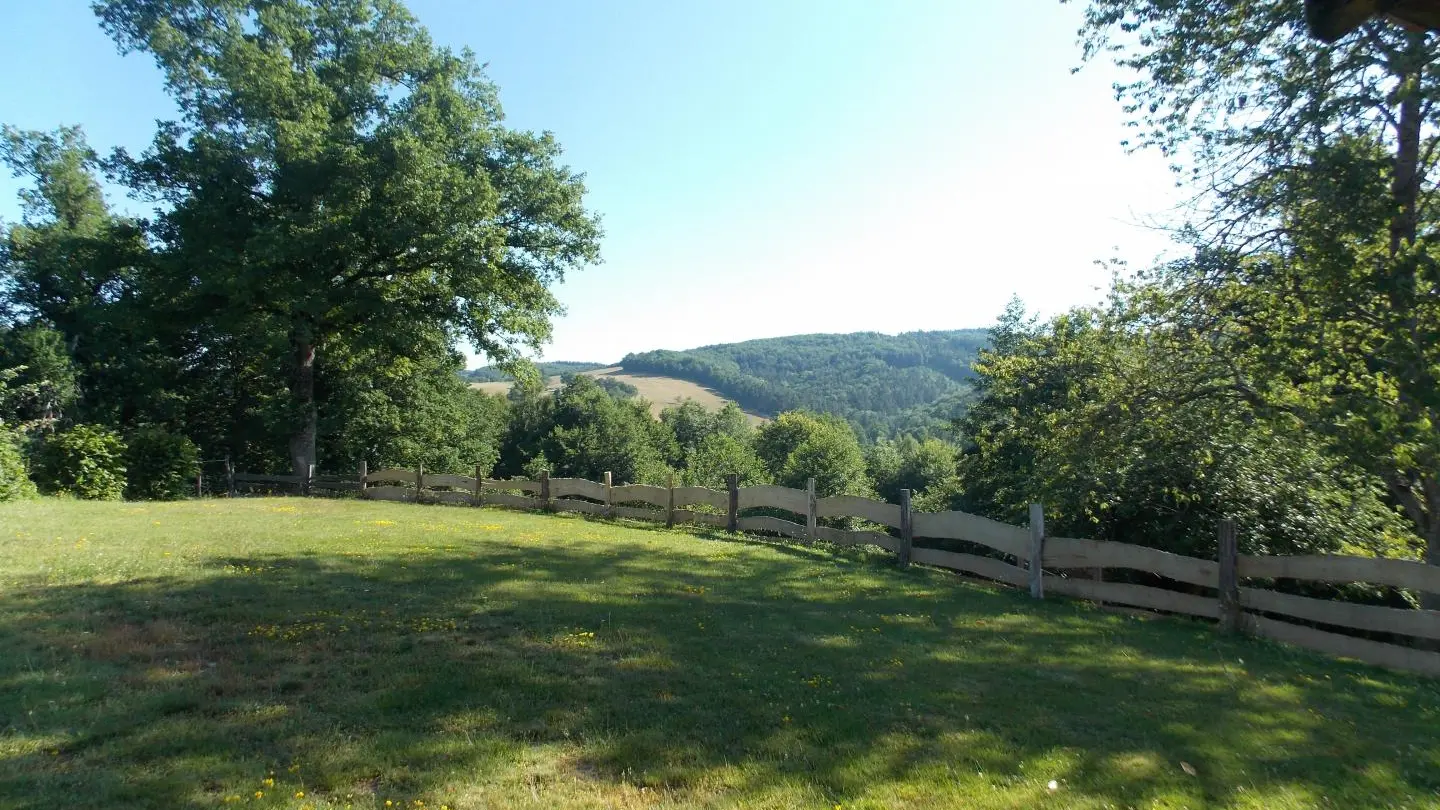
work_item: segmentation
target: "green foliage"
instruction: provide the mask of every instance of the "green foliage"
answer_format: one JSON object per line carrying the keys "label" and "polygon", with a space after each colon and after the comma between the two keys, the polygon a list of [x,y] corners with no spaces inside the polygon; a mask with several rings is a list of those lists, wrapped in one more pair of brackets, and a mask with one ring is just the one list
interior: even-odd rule
{"label": "green foliage", "polygon": [[536,472],[535,459],[546,459],[552,475],[600,480],[608,470],[616,483],[667,483],[670,469],[664,460],[671,455],[668,430],[651,416],[647,402],[615,399],[589,377],[575,376],[552,397],[533,396],[511,404],[513,415],[500,452],[499,474],[506,477]]}
{"label": "green foliage", "polygon": [[713,433],[704,437],[687,456],[680,480],[685,486],[699,486],[724,490],[727,486],[727,479],[730,474],[737,474],[739,486],[752,486],[770,482],[764,466],[756,454],[752,443],[746,438],[724,433]]}
{"label": "green foliage", "polygon": [[958,451],[953,445],[936,438],[919,440],[907,435],[897,441],[882,440],[866,449],[866,470],[878,494],[889,503],[899,503],[901,490],[909,489],[915,499],[936,487],[953,487],[957,473]]}
{"label": "green foliage", "polygon": [[[286,427],[291,465],[301,468],[315,457],[321,382],[316,376],[328,350],[379,351],[416,361],[429,355],[437,331],[505,362],[546,339],[557,304],[548,287],[565,273],[598,259],[598,222],[583,208],[583,179],[559,162],[561,149],[553,137],[505,128],[495,88],[470,53],[441,48],[399,3],[370,0],[336,4],[307,0],[103,0],[94,4],[103,27],[123,51],[139,50],[154,56],[180,117],[160,125],[149,149],[137,156],[119,149],[110,161],[128,189],[161,201],[144,231],[151,248],[137,299],[150,316],[209,343],[235,339],[261,350],[261,373],[287,390],[267,419]],[[280,340],[251,341],[256,335],[278,335]]]}
{"label": "green foliage", "polygon": [[659,419],[674,439],[674,451],[669,460],[673,466],[683,467],[707,437],[718,434],[748,442],[753,432],[743,412],[732,402],[727,402],[720,411],[711,411],[696,402],[687,400],[681,404],[664,408]]}
{"label": "green foliage", "polygon": [[60,333],[38,324],[29,324],[20,328],[6,329],[0,326],[0,368],[12,368],[16,372],[7,383],[10,391],[6,404],[0,405],[0,422],[51,424],[63,417],[65,411],[77,398],[77,373]]}
{"label": "green foliage", "polygon": [[996,327],[995,345],[1006,349],[983,352],[978,365],[980,397],[962,424],[973,445],[951,506],[1022,524],[1030,501],[1046,506],[1047,528],[1056,534],[1137,543],[1192,556],[1212,557],[1216,524],[1222,517],[1236,518],[1244,528],[1241,541],[1244,553],[1298,554],[1346,551],[1406,555],[1406,530],[1386,504],[1377,482],[1341,457],[1329,454],[1313,435],[1231,402],[1198,395],[1193,379],[1181,373],[1207,350],[1198,344],[1177,352],[1126,322],[1111,323],[1102,313],[1076,310],[1038,328],[1011,318]]}
{"label": "green foliage", "polygon": [[804,489],[809,478],[816,478],[816,491],[821,497],[840,494],[866,494],[871,489],[865,473],[865,458],[854,432],[846,422],[834,416],[821,416],[806,412],[787,412],[761,427],[756,438],[756,452],[771,479],[778,485]]}
{"label": "green foliage", "polygon": [[1091,0],[1086,13],[1086,55],[1113,57],[1133,78],[1116,88],[1143,146],[1188,159],[1205,209],[1189,227],[1196,255],[1143,276],[1120,297],[1130,323],[1192,351],[1194,361],[1175,368],[1190,388],[1220,402],[1236,403],[1271,421],[1304,425],[1308,438],[1378,478],[1428,549],[1427,560],[1440,565],[1440,309],[1440,253],[1434,239],[1440,212],[1432,203],[1440,141],[1440,54],[1427,34],[1376,21],[1331,46],[1307,37],[1301,4],[1277,0],[1227,5],[1198,0]]}
{"label": "green foliage", "polygon": [[126,436],[124,457],[126,482],[124,493],[128,500],[178,500],[193,492],[195,476],[199,469],[199,450],[189,438],[154,427],[145,427],[137,430]]}
{"label": "green foliage", "polygon": [[36,487],[29,477],[24,457],[22,453],[20,436],[11,430],[0,426],[0,502],[11,501],[35,496],[37,492]]}
{"label": "green foliage", "polygon": [[916,332],[893,336],[870,333],[806,335],[706,347],[682,352],[658,351],[627,355],[621,362],[626,370],[669,375],[711,387],[753,413],[772,414],[801,409],[840,415],[867,437],[913,432],[940,432],[948,420],[961,412],[968,397],[969,363],[985,338],[983,330],[960,330],[948,332]]}
{"label": "green foliage", "polygon": [[330,471],[347,472],[357,469],[363,459],[374,469],[393,466],[411,468],[420,463],[433,472],[473,475],[477,465],[487,475],[495,465],[510,409],[504,398],[469,389],[456,373],[464,359],[447,349],[442,334],[430,335],[431,354],[413,359],[376,349],[354,351],[342,346],[334,347],[318,370],[322,409],[320,449]]}
{"label": "green foliage", "polygon": [[119,500],[123,496],[126,482],[125,445],[119,434],[106,428],[92,425],[77,425],[67,430],[45,436],[37,453],[34,474],[41,490],[49,494],[66,494],[89,500]]}
{"label": "green foliage", "polygon": [[618,399],[627,399],[637,397],[639,392],[635,386],[625,381],[604,376],[594,378],[596,383],[604,390],[612,396]]}

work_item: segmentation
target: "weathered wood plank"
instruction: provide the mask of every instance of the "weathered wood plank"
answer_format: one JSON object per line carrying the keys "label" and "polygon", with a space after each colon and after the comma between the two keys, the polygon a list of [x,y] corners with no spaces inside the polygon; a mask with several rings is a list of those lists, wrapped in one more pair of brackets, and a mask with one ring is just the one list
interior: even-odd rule
{"label": "weathered wood plank", "polygon": [[1440,566],[1432,566],[1422,563],[1402,560],[1335,555],[1295,556],[1256,556],[1240,555],[1239,560],[1239,576],[1247,578],[1286,578],[1330,582],[1368,582],[1425,592],[1440,593]]}
{"label": "weathered wood plank", "polygon": [[550,483],[552,497],[557,498],[568,496],[578,496],[601,502],[605,501],[606,491],[603,484],[580,478],[551,478]]}
{"label": "weathered wood plank", "polygon": [[763,531],[776,533],[797,539],[805,539],[807,534],[805,525],[795,523],[770,516],[751,516],[740,518],[738,522],[739,531]]}
{"label": "weathered wood plank", "polygon": [[488,489],[505,490],[516,490],[526,492],[539,493],[541,488],[539,482],[525,479],[502,480],[494,479],[484,479],[483,486]]}
{"label": "weathered wood plank", "polygon": [[415,501],[416,490],[399,486],[373,486],[364,490],[366,498],[378,500],[401,501]]}
{"label": "weathered wood plank", "polygon": [[1219,605],[1217,599],[1139,585],[1045,576],[1044,587],[1051,592],[1097,601],[1142,607],[1215,619],[1219,619]]}
{"label": "weathered wood plank", "polygon": [[738,508],[743,509],[766,507],[782,509],[801,515],[808,515],[808,497],[805,490],[769,485],[740,488]]}
{"label": "weathered wood plank", "polygon": [[450,474],[439,474],[427,473],[424,478],[425,487],[434,489],[443,488],[448,488],[474,490],[475,479],[467,476]]}
{"label": "weathered wood plank", "polygon": [[1029,522],[1030,544],[1026,558],[1029,577],[1029,588],[1032,598],[1043,599],[1044,593],[1044,547],[1046,540],[1043,504],[1033,502],[1029,507]]}
{"label": "weathered wood plank", "polygon": [[614,486],[611,493],[612,503],[640,502],[649,503],[664,509],[668,505],[669,493],[668,488],[641,484],[631,484],[620,486]]}
{"label": "weathered wood plank", "polygon": [[723,510],[728,507],[728,493],[714,490],[703,487],[693,486],[695,487],[676,487],[674,491],[675,495],[675,504],[677,508],[694,505],[704,505]]}
{"label": "weathered wood plank", "polygon": [[728,524],[728,515],[701,513],[688,510],[678,509],[675,512],[675,520],[677,524],[690,523],[726,528]]}
{"label": "weathered wood plank", "polygon": [[875,545],[898,554],[899,540],[892,536],[872,531],[847,531],[819,525],[817,529],[817,539],[842,546],[853,545]]}
{"label": "weathered wood plank", "polygon": [[1440,611],[1416,610],[1366,605],[1286,594],[1268,590],[1241,587],[1240,592],[1240,604],[1244,607],[1332,625],[1379,632],[1385,632],[1440,640]]}
{"label": "weathered wood plank", "polygon": [[738,517],[740,497],[737,474],[732,473],[727,475],[727,531],[734,533],[738,531]]}
{"label": "weathered wood plank", "polygon": [[516,495],[504,492],[491,492],[483,494],[486,505],[495,505],[526,509],[539,509],[542,505],[541,499],[534,497]]}
{"label": "weathered wood plank", "polygon": [[557,498],[551,502],[555,509],[559,511],[566,511],[597,515],[604,514],[607,510],[606,505],[583,500],[563,498]]}
{"label": "weathered wood plank", "polygon": [[[474,501],[473,492],[446,491],[427,491],[421,496],[424,500],[442,503],[459,504],[471,505]],[[430,477],[431,476],[427,476],[427,482]]]}
{"label": "weathered wood plank", "polygon": [[344,481],[339,480],[335,481],[316,481],[311,484],[312,489],[335,490],[360,490],[361,486],[360,482],[355,480]]}
{"label": "weathered wood plank", "polygon": [[822,518],[845,517],[854,517],[898,529],[901,528],[901,507],[897,505],[862,497],[849,495],[840,495],[818,499],[817,504],[817,516]]}
{"label": "weathered wood plank", "polygon": [[935,549],[917,547],[912,549],[911,562],[966,572],[1002,582],[1018,587],[1026,587],[1028,582],[1028,573],[1018,567],[997,559]]}
{"label": "weathered wood plank", "polygon": [[253,483],[286,484],[298,485],[304,482],[304,476],[286,475],[275,475],[240,473],[236,472],[234,476],[235,483]]}
{"label": "weathered wood plank", "polygon": [[1234,633],[1240,631],[1243,612],[1240,603],[1239,590],[1237,525],[1235,520],[1228,518],[1220,520],[1217,527],[1217,564],[1218,598],[1220,609],[1220,622],[1222,631]]}
{"label": "weathered wood plank", "polygon": [[1218,563],[1127,543],[1081,539],[1051,537],[1045,539],[1044,564],[1056,568],[1087,568],[1092,567],[1125,568],[1153,573],[1181,582],[1214,588],[1218,585]]}
{"label": "weathered wood plank", "polygon": [[[665,511],[644,508],[616,506],[611,508],[611,516],[639,520],[665,522]],[[621,489],[617,486],[616,490]]]}
{"label": "weathered wood plank", "polygon": [[367,484],[384,483],[404,483],[414,485],[416,481],[416,470],[412,469],[388,468],[368,473],[365,480]]}
{"label": "weathered wood plank", "polygon": [[1440,677],[1440,653],[1431,652],[1353,637],[1254,615],[1247,615],[1244,622],[1254,634],[1277,641],[1342,657],[1351,658],[1370,664],[1397,670],[1413,672]]}
{"label": "weathered wood plank", "polygon": [[985,545],[998,551],[1024,559],[1028,553],[1030,537],[1028,528],[1009,525],[983,517],[962,512],[946,512],[942,513],[914,513],[913,518],[913,533],[915,537],[961,540]]}
{"label": "weathered wood plank", "polygon": [[817,538],[818,521],[817,506],[817,480],[812,477],[807,480],[806,494],[807,506],[805,515],[806,521],[806,542],[814,542]]}

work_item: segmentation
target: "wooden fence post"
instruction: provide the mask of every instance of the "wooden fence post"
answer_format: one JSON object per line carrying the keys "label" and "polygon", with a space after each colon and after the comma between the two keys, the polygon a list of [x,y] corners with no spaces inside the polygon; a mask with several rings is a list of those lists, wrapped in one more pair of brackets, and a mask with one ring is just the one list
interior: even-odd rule
{"label": "wooden fence post", "polygon": [[668,479],[668,501],[666,523],[667,528],[673,528],[675,519],[675,508],[674,473],[670,472]]}
{"label": "wooden fence post", "polygon": [[813,544],[818,539],[817,522],[817,512],[816,479],[812,477],[807,480],[807,521],[806,525],[807,531],[807,542]]}
{"label": "wooden fence post", "polygon": [[551,488],[548,470],[542,470],[539,474],[540,494],[542,509],[549,511],[553,509],[553,505],[551,495]]}
{"label": "wooden fence post", "polygon": [[416,474],[416,488],[415,501],[417,504],[422,502],[422,495],[424,487],[424,468],[422,463],[417,463]]}
{"label": "wooden fence post", "polygon": [[1030,529],[1031,539],[1029,557],[1029,577],[1030,593],[1033,598],[1044,599],[1043,580],[1043,557],[1045,532],[1043,506],[1038,503],[1032,503],[1029,508]]}
{"label": "wooden fence post", "polygon": [[236,496],[235,473],[232,458],[227,454],[225,461],[226,486],[227,496],[232,498]]}
{"label": "wooden fence post", "polygon": [[901,534],[897,552],[898,563],[902,567],[908,566],[911,562],[913,542],[913,520],[912,515],[911,492],[908,488],[900,490],[901,523],[900,530]]}
{"label": "wooden fence post", "polygon": [[474,470],[475,474],[475,481],[472,504],[478,506],[483,504],[482,484],[483,480],[482,473],[482,465],[477,463]]}
{"label": "wooden fence post", "polygon": [[1227,632],[1238,632],[1241,628],[1242,611],[1239,602],[1238,563],[1238,548],[1236,522],[1232,519],[1227,518],[1220,520],[1218,528],[1218,561],[1219,565],[1218,582],[1220,617],[1220,630]]}
{"label": "wooden fence post", "polygon": [[362,460],[359,466],[359,492],[362,499],[366,497],[368,470],[368,461]]}
{"label": "wooden fence post", "polygon": [[726,477],[729,499],[728,504],[727,531],[733,533],[738,532],[739,491],[738,480],[738,474],[731,473]]}
{"label": "wooden fence post", "polygon": [[196,472],[195,480],[196,486],[196,498],[203,498],[204,492],[203,470]]}
{"label": "wooden fence post", "polygon": [[316,468],[314,464],[309,464],[306,469],[306,473],[301,486],[301,494],[307,497],[311,495],[313,483],[315,476]]}
{"label": "wooden fence post", "polygon": [[603,475],[603,482],[605,489],[605,498],[606,502],[605,517],[609,518],[613,518],[614,514],[614,508],[612,486],[612,472],[606,471]]}

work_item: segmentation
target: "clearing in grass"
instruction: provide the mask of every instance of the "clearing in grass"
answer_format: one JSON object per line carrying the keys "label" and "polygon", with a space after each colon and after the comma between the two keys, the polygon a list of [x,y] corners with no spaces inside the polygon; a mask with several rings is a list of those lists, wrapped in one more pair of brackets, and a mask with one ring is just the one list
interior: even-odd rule
{"label": "clearing in grass", "polygon": [[782,545],[545,515],[339,500],[244,499],[157,504],[40,501],[0,506],[0,807],[597,808],[1429,807],[1440,806],[1440,690],[1435,683],[1216,633],[1204,623],[1131,618],[969,583],[932,569],[895,570],[886,554]]}

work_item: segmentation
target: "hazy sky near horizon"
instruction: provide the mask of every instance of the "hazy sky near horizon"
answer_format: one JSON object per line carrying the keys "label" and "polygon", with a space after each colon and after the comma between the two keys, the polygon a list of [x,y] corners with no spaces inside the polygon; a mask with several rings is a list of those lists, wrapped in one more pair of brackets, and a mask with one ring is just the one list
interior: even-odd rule
{"label": "hazy sky near horizon", "polygon": [[[604,217],[603,263],[571,275],[556,291],[568,309],[544,358],[611,362],[632,351],[693,346],[798,333],[946,329],[989,325],[1013,293],[1045,315],[1100,300],[1110,274],[1095,261],[1116,257],[1145,265],[1170,247],[1169,237],[1154,225],[1173,223],[1178,195],[1162,157],[1123,151],[1123,115],[1110,88],[1118,73],[1098,62],[1077,73],[1079,8],[1049,0],[980,4],[950,0],[729,0],[590,2],[582,0],[409,0],[408,6],[441,44],[472,47],[499,86],[510,126],[556,132],[571,166],[587,174],[588,204]],[[0,87],[0,121],[33,130],[80,123],[96,149],[145,147],[158,120],[174,115],[157,70],[145,55],[119,56],[82,0],[0,0],[0,71],[13,79]],[[17,182],[0,176],[0,218],[18,219]]]}

